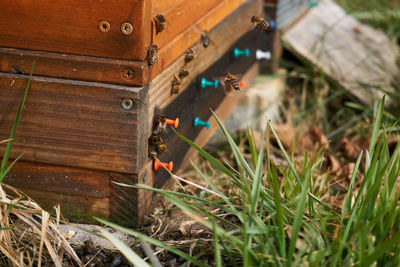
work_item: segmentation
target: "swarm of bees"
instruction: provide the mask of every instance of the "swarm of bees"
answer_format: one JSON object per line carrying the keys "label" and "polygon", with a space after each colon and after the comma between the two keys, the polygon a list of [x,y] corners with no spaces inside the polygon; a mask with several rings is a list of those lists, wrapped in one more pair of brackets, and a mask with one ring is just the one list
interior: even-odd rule
{"label": "swarm of bees", "polygon": [[146,59],[148,63],[148,65],[152,65],[157,62],[158,58],[157,51],[158,53],[158,49],[157,45],[152,45],[148,50]]}
{"label": "swarm of bees", "polygon": [[224,80],[228,89],[232,87],[232,88],[236,90],[240,90],[239,83],[238,79],[232,74],[228,72],[225,74],[225,78]]}
{"label": "swarm of bees", "polygon": [[166,29],[166,20],[164,16],[160,14],[158,14],[154,19],[155,26],[156,32],[156,34],[158,34],[164,30]]}
{"label": "swarm of bees", "polygon": [[252,16],[251,19],[251,23],[257,24],[256,25],[256,27],[261,31],[270,29],[270,25],[268,21],[261,17],[257,16]]}

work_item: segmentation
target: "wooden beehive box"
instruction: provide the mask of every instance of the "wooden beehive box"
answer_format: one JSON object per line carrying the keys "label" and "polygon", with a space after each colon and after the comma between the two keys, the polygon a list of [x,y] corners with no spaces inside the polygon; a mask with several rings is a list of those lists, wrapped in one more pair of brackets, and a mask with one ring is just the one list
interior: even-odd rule
{"label": "wooden beehive box", "polygon": [[[132,225],[140,223],[142,216],[149,212],[153,196],[151,192],[117,186],[112,182],[121,182],[131,184],[142,183],[157,187],[165,186],[169,176],[164,169],[154,173],[152,160],[148,156],[148,140],[159,109],[169,118],[180,118],[179,132],[203,145],[217,127],[213,122],[210,130],[192,126],[196,115],[206,121],[211,117],[210,107],[223,117],[227,115],[233,102],[230,94],[220,86],[215,89],[203,89],[198,86],[202,77],[212,80],[226,72],[241,73],[241,77],[249,83],[257,74],[258,65],[254,56],[255,50],[270,45],[271,41],[266,42],[249,22],[252,15],[262,15],[262,2],[258,0],[216,0],[198,1],[181,0],[171,1],[159,0],[87,1],[33,1],[23,4],[5,0],[2,4],[0,23],[5,31],[0,31],[0,140],[7,139],[27,81],[32,62],[36,61],[33,80],[14,143],[12,159],[24,152],[22,160],[15,165],[5,182],[20,188],[48,209],[60,202],[64,216],[77,221],[93,221],[93,215],[116,221],[121,224]],[[185,165],[183,158],[191,153],[188,147],[169,130],[164,138],[170,152],[158,155],[161,161],[174,160],[175,171]],[[179,93],[171,94],[171,83],[184,67],[190,74],[180,79]],[[158,45],[158,61],[150,66],[146,58],[151,45]],[[156,34],[154,18],[160,14],[166,18],[166,30]],[[251,56],[235,58],[232,53],[234,48],[251,50]],[[185,62],[186,51],[191,48],[196,57],[190,62]],[[205,33],[211,41],[207,46],[201,38]]]}

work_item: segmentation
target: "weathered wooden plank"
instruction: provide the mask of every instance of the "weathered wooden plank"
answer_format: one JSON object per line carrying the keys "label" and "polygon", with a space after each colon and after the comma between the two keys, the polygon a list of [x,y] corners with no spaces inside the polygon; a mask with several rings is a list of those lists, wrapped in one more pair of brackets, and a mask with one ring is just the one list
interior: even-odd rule
{"label": "weathered wooden plank", "polygon": [[[5,47],[46,51],[82,55],[140,60],[145,59],[147,49],[150,45],[151,39],[151,1],[134,0],[114,1],[51,1],[47,0],[41,1],[28,0],[19,2],[8,0],[3,0],[0,15],[0,24],[3,28],[0,32],[0,46]],[[130,35],[124,35],[121,31],[121,25],[126,22],[131,23],[134,32]],[[102,21],[109,21],[110,27],[109,32],[101,32],[98,25]]]}
{"label": "weathered wooden plank", "polygon": [[[137,88],[102,84],[33,77],[30,90],[19,125],[11,156],[15,158],[24,152],[23,160],[94,169],[136,173],[142,168],[141,154],[147,149],[147,139],[142,139],[147,130],[140,127],[144,120],[147,125],[147,88]],[[27,82],[27,77],[22,75],[11,75],[0,73],[0,140],[8,138],[13,123]],[[124,110],[121,105],[123,99],[131,99],[134,107],[130,110]],[[0,153],[4,152],[5,144],[0,149]]]}
{"label": "weathered wooden plank", "polygon": [[[167,25],[167,29],[156,35],[153,29],[154,37],[154,43],[162,50],[162,48],[170,43],[173,39],[177,38],[182,44],[186,45],[186,49],[182,45],[178,45],[184,49],[176,55],[179,55],[200,38],[201,32],[206,30],[209,31],[242,4],[244,0],[209,0],[205,1],[185,1],[175,8],[166,12],[162,12],[166,20]],[[195,41],[179,36],[185,30],[185,36],[192,35],[187,32],[193,32],[197,38]],[[159,53],[165,53],[169,54],[172,52],[166,52],[165,49]],[[174,59],[178,57],[175,55],[170,55]],[[158,14],[152,13],[153,17]],[[196,13],[192,11],[196,9]]]}
{"label": "weathered wooden plank", "polygon": [[60,203],[61,212],[66,219],[76,222],[96,223],[94,216],[106,219],[108,219],[110,215],[110,198],[97,198],[85,196],[70,195],[64,194],[60,194],[56,192],[44,192],[40,190],[35,190],[27,188],[22,187],[17,189],[19,189],[36,201],[42,208],[50,212],[54,212],[54,206]]}
{"label": "weathered wooden plank", "polygon": [[[204,54],[202,60],[206,59],[206,54],[208,58],[212,58],[212,55],[216,55],[214,61],[227,50],[225,49],[242,35],[254,26],[250,23],[243,23],[243,19],[249,18],[253,15],[262,13],[260,0],[255,0],[249,1],[244,4],[234,12],[234,7],[238,7],[242,0],[237,0],[229,2],[223,2],[182,33],[159,50],[159,61],[150,68],[150,77],[153,79],[168,67],[172,62],[183,59],[183,52],[194,45],[199,51],[204,49],[201,40],[201,35],[203,31],[210,31],[210,35],[211,43]],[[219,21],[213,18],[220,18],[225,17],[232,12],[233,13],[222,22],[216,27],[214,27]],[[219,27],[219,34],[214,34]],[[201,60],[197,60],[197,64]],[[223,30],[220,28],[226,28]]]}
{"label": "weathered wooden plank", "polygon": [[331,0],[322,0],[294,25],[286,30],[282,37],[283,45],[296,54],[316,65],[356,96],[364,103],[371,104],[373,100],[381,97],[384,91],[392,91],[391,83],[394,77],[399,71],[395,62],[397,53],[395,47],[383,33],[362,24],[352,17]]}
{"label": "weathered wooden plank", "polygon": [[43,192],[43,199],[47,192],[55,192],[60,194],[77,195],[98,198],[110,198],[110,175],[105,172],[93,170],[77,168],[61,166],[45,164],[35,163],[24,161],[18,161],[13,167],[11,171],[6,177],[4,181],[5,183],[18,188],[27,188]]}
{"label": "weathered wooden plank", "polygon": [[148,70],[148,65],[146,61],[138,61],[115,59],[104,58],[85,56],[71,55],[47,52],[7,48],[0,48],[0,72],[11,73],[29,73],[33,62],[36,61],[34,72],[36,76],[42,76],[56,78],[61,78],[117,84],[126,85],[144,86],[149,83]]}
{"label": "weathered wooden plank", "polygon": [[[162,109],[167,106],[181,94],[189,84],[193,82],[193,78],[198,76],[202,72],[218,60],[236,41],[254,26],[249,23],[243,23],[243,18],[250,17],[255,14],[262,12],[260,1],[253,1],[244,4],[216,27],[209,33],[210,38],[212,42],[209,47],[205,48],[200,40],[191,48],[195,53],[196,57],[193,61],[187,64],[187,68],[190,73],[189,76],[181,80],[180,93],[175,95],[171,95],[171,84],[175,76],[177,77],[184,64],[185,55],[180,56],[177,60],[151,81],[149,91],[149,118],[152,118],[155,107]],[[227,66],[223,66],[219,73],[213,75],[214,77],[221,76],[225,74],[224,70]],[[149,121],[149,128],[152,128],[152,121]],[[231,62],[226,63],[231,65]]]}

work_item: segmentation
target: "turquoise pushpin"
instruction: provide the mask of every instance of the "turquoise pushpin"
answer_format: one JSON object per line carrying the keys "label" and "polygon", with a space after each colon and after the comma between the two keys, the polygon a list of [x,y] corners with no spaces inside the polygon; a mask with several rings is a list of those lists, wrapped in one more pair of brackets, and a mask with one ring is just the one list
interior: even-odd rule
{"label": "turquoise pushpin", "polygon": [[208,86],[215,86],[213,87],[218,88],[218,80],[213,81],[209,81],[205,78],[202,78],[201,82],[201,86],[203,89]]}
{"label": "turquoise pushpin", "polygon": [[308,5],[309,7],[313,7],[318,6],[318,2],[314,1],[308,0]]}
{"label": "turquoise pushpin", "polygon": [[234,57],[237,58],[240,56],[245,55],[247,57],[251,56],[250,55],[250,50],[248,49],[242,50],[235,48],[234,51]]}
{"label": "turquoise pushpin", "polygon": [[199,117],[196,117],[194,120],[194,124],[193,122],[194,127],[199,126],[206,126],[206,127],[208,130],[210,126],[210,122],[205,122],[199,119]]}

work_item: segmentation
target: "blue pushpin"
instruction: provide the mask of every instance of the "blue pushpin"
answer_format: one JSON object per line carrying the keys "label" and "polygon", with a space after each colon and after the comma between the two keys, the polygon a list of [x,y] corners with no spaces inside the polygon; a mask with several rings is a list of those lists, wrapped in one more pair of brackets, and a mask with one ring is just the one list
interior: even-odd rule
{"label": "blue pushpin", "polygon": [[313,7],[318,6],[318,2],[314,1],[308,0],[308,5],[309,7]]}
{"label": "blue pushpin", "polygon": [[203,89],[208,86],[215,86],[213,87],[218,88],[218,80],[213,81],[209,81],[205,78],[202,78],[201,81],[201,86]]}
{"label": "blue pushpin", "polygon": [[206,126],[206,127],[208,130],[210,126],[210,122],[205,122],[199,119],[199,117],[196,117],[194,120],[193,126],[195,127],[198,126]]}
{"label": "blue pushpin", "polygon": [[237,58],[240,56],[245,55],[247,57],[251,56],[250,55],[250,50],[248,49],[242,50],[235,48],[234,51],[234,57]]}
{"label": "blue pushpin", "polygon": [[274,20],[270,20],[268,21],[270,29],[274,29],[276,25],[275,21]]}

